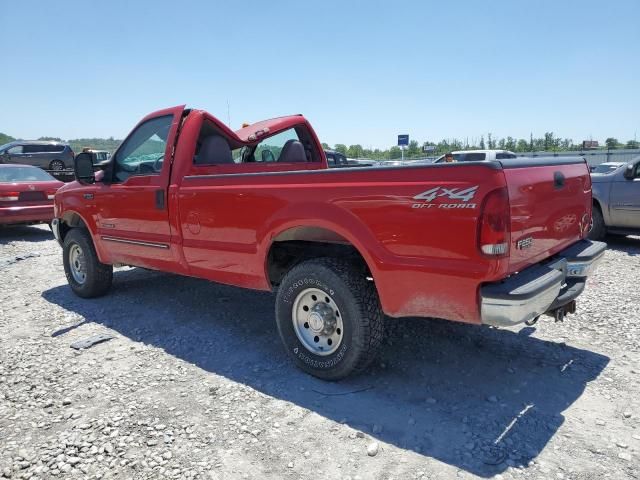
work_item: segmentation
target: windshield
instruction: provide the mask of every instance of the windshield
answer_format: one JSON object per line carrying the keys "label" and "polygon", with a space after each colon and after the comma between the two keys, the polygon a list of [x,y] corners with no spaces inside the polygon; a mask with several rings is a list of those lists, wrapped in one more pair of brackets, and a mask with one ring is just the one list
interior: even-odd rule
{"label": "windshield", "polygon": [[53,177],[39,168],[26,166],[22,167],[12,167],[0,167],[0,183],[28,182],[49,181],[56,181]]}
{"label": "windshield", "polygon": [[603,174],[610,173],[616,170],[622,166],[623,165],[617,164],[601,164],[594,167],[592,167],[592,173]]}

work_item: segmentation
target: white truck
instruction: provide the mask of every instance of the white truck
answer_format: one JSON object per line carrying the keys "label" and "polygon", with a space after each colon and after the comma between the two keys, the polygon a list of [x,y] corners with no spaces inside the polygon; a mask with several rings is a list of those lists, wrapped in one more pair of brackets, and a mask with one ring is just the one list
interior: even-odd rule
{"label": "white truck", "polygon": [[[507,150],[486,149],[484,150],[475,150],[455,151],[451,152],[456,162],[474,161],[491,161],[517,158],[516,154]],[[433,163],[445,163],[445,154],[436,159]]]}

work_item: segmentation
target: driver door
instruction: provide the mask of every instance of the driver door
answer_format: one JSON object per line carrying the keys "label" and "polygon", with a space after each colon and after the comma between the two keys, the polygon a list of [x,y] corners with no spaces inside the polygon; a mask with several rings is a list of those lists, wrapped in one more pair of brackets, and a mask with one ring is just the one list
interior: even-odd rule
{"label": "driver door", "polygon": [[633,166],[633,178],[625,178],[621,173],[617,174],[611,189],[610,198],[610,213],[611,219],[610,226],[621,228],[636,229],[640,228],[640,161]]}
{"label": "driver door", "polygon": [[168,213],[167,194],[170,177],[170,165],[184,107],[182,106],[156,112],[142,120],[123,142],[113,156],[110,166],[105,173],[108,182],[96,184],[95,197],[98,237],[104,254],[110,263],[121,263],[155,269],[167,268],[174,263],[175,248],[171,244],[171,232]]}

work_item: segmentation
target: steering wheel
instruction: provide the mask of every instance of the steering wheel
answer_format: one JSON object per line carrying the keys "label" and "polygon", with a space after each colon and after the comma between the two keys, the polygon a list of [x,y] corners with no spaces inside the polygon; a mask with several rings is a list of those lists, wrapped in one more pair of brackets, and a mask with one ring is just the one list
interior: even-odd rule
{"label": "steering wheel", "polygon": [[162,170],[162,167],[164,158],[164,154],[154,160],[154,162],[153,167],[155,172],[158,172]]}

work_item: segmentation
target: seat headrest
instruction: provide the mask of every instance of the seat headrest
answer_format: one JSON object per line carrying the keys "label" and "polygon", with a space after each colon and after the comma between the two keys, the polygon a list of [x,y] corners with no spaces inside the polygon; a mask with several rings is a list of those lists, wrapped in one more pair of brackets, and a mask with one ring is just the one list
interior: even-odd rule
{"label": "seat headrest", "polygon": [[306,162],[307,159],[304,147],[301,142],[293,139],[289,139],[284,145],[277,161],[280,162]]}
{"label": "seat headrest", "polygon": [[219,135],[212,135],[205,138],[201,145],[200,150],[195,160],[195,164],[203,165],[212,164],[221,164],[234,163],[230,147],[226,139]]}

